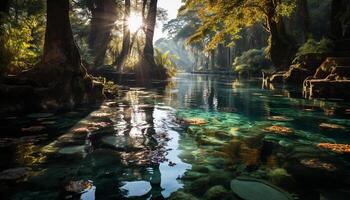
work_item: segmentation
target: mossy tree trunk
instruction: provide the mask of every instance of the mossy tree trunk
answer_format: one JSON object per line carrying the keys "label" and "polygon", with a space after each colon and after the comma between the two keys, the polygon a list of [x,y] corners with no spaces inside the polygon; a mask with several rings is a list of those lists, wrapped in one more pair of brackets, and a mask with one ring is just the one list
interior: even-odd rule
{"label": "mossy tree trunk", "polygon": [[42,62],[36,71],[32,72],[35,79],[41,86],[47,88],[47,94],[45,94],[43,101],[50,102],[60,107],[68,107],[70,108],[79,104],[91,102],[102,98],[102,88],[101,84],[95,83],[87,73],[85,68],[82,64],[80,53],[73,37],[69,16],[69,0],[47,0],[47,20],[43,58]]}

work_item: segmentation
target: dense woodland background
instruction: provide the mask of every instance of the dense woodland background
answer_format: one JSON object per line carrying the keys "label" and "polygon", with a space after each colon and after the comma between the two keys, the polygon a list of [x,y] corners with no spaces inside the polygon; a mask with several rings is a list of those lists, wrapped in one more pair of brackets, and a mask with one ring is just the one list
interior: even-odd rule
{"label": "dense woodland background", "polygon": [[[306,75],[312,75],[320,64],[329,56],[348,56],[347,46],[349,42],[350,7],[348,1],[342,0],[245,0],[219,0],[215,1],[205,0],[184,0],[176,19],[167,20],[167,12],[158,6],[158,0],[76,0],[72,1],[64,0],[65,5],[49,0],[1,0],[0,71],[5,76],[11,74],[18,75],[28,70],[43,69],[46,78],[51,73],[48,66],[71,65],[80,67],[83,74],[87,72],[97,76],[104,75],[109,72],[128,73],[136,74],[136,80],[165,79],[173,75],[178,71],[219,73],[230,73],[245,77],[260,77],[262,72],[291,71],[283,76],[286,81],[301,82],[307,77],[303,75],[300,80],[294,80],[296,75],[306,71]],[[155,25],[160,21],[166,22],[162,30],[169,35],[154,42]],[[130,30],[130,19],[139,15],[143,24],[136,30]],[[50,3],[59,8],[50,10]],[[297,64],[297,71],[288,67]],[[45,79],[42,73],[39,79]]]}

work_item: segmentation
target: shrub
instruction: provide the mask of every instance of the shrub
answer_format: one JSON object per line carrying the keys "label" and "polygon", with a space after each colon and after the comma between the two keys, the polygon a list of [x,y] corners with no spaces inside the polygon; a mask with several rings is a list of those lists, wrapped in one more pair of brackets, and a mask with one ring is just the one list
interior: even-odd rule
{"label": "shrub", "polygon": [[177,67],[174,61],[177,57],[173,55],[170,54],[168,50],[164,53],[162,53],[159,49],[155,49],[155,57],[154,55],[155,62],[158,68],[165,69],[168,77],[170,77],[175,76],[175,75],[177,71]]}
{"label": "shrub", "polygon": [[262,70],[271,68],[271,64],[269,60],[266,57],[265,51],[264,48],[262,49],[251,49],[245,52],[243,52],[241,56],[235,58],[233,65],[233,70],[239,74],[240,75],[248,76],[248,77],[252,76],[261,75],[260,74]]}
{"label": "shrub", "polygon": [[299,56],[312,53],[327,53],[332,51],[334,47],[334,45],[332,41],[324,38],[318,42],[316,40],[312,39],[307,40],[298,50],[298,53],[297,51],[296,56]]}
{"label": "shrub", "polygon": [[43,44],[43,38],[45,29],[43,24],[39,16],[33,16],[19,15],[17,20],[10,17],[6,18],[0,28],[0,60],[1,72],[16,73],[34,66],[39,60],[42,52]]}

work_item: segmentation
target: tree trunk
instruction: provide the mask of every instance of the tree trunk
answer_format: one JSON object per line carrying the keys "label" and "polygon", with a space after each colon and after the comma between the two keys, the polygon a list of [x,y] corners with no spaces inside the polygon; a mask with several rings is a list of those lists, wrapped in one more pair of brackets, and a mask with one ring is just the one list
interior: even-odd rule
{"label": "tree trunk", "polygon": [[308,5],[308,1],[306,0],[301,0],[300,3],[300,9],[302,21],[303,34],[304,36],[303,40],[306,41],[308,39],[310,32],[309,34],[310,19]]}
{"label": "tree trunk", "polygon": [[210,59],[211,61],[210,66],[210,70],[214,70],[215,68],[215,58],[216,60],[215,56],[216,52],[215,50],[211,50],[210,53],[211,58]]}
{"label": "tree trunk", "polygon": [[276,12],[275,10],[277,6],[275,1],[269,0],[269,7],[266,18],[269,32],[269,43],[268,54],[272,62],[277,68],[281,69],[288,66],[290,64],[291,58],[293,55],[294,48],[290,37],[287,33],[285,27],[283,19],[281,16],[275,16]]}
{"label": "tree trunk", "polygon": [[115,64],[117,68],[117,71],[120,71],[124,63],[127,56],[129,55],[131,46],[130,45],[130,29],[128,24],[128,20],[130,16],[130,9],[131,5],[130,0],[125,0],[124,20],[123,23],[123,40],[122,49],[120,53],[115,61]]}
{"label": "tree trunk", "polygon": [[95,66],[99,66],[103,65],[108,45],[113,27],[117,17],[117,6],[114,0],[95,0],[90,8],[92,15],[90,32],[89,39],[89,46],[95,58],[94,63]]}
{"label": "tree trunk", "polygon": [[[156,68],[156,64],[154,60],[154,50],[153,43],[154,33],[156,22],[157,8],[157,4],[158,0],[150,0],[147,17],[146,16],[145,23],[145,45],[143,50],[143,54],[141,57],[141,61],[137,68],[137,77],[142,83],[146,80],[155,79],[164,79],[165,77],[165,72],[161,70],[152,70]],[[144,0],[145,3],[146,0]]]}
{"label": "tree trunk", "polygon": [[153,44],[154,32],[156,23],[157,7],[157,1],[159,0],[150,0],[150,4],[148,14],[146,20],[146,26],[145,35],[146,37],[144,51],[144,57],[148,62],[150,64],[155,64],[154,61],[154,49]]}
{"label": "tree trunk", "polygon": [[50,67],[52,62],[54,64],[61,63],[70,64],[66,66],[75,71],[80,71],[81,64],[81,60],[79,52],[74,40],[69,17],[69,0],[59,0],[61,1],[53,0],[47,0],[47,24],[46,28],[44,50],[43,63],[49,65],[44,67]]}
{"label": "tree trunk", "polygon": [[69,16],[69,0],[47,0],[47,23],[46,28],[44,50],[42,64],[37,70],[32,72],[35,79],[42,87],[48,88],[48,90],[45,94],[41,104],[44,108],[48,101],[49,103],[61,107],[70,108],[82,103],[93,102],[98,99],[102,99],[102,91],[103,85],[93,82],[91,77],[87,75],[86,70],[82,64],[80,54],[74,40],[71,28]]}

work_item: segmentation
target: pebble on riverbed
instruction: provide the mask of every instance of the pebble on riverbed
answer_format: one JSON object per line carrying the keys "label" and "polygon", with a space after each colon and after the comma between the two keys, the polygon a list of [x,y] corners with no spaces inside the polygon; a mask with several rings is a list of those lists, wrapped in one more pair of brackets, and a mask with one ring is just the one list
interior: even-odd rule
{"label": "pebble on riverbed", "polygon": [[24,132],[39,132],[45,129],[45,127],[43,126],[33,126],[29,127],[20,129]]}
{"label": "pebble on riverbed", "polygon": [[185,124],[192,125],[198,125],[198,126],[207,124],[208,122],[208,121],[202,118],[186,118],[188,119],[183,119],[183,121]]}
{"label": "pebble on riverbed", "polygon": [[69,192],[80,193],[81,193],[92,188],[93,185],[91,181],[81,180],[77,181],[70,181],[68,185],[66,187],[65,185],[65,190]]}
{"label": "pebble on riverbed", "polygon": [[350,145],[346,144],[340,144],[324,143],[319,143],[317,146],[323,149],[326,149],[336,153],[346,154],[350,154]]}
{"label": "pebble on riverbed", "polygon": [[318,159],[304,159],[300,161],[301,164],[307,167],[318,169],[324,169],[328,171],[335,171],[337,168],[332,164],[323,162]]}
{"label": "pebble on riverbed", "polygon": [[282,126],[274,125],[273,126],[267,127],[263,129],[265,132],[269,132],[281,135],[287,135],[285,136],[293,135],[294,131],[290,128]]}
{"label": "pebble on riverbed", "polygon": [[26,168],[22,167],[18,168],[14,168],[5,170],[1,172],[0,173],[0,180],[17,180],[26,177],[28,174],[28,172]]}
{"label": "pebble on riverbed", "polygon": [[291,119],[283,116],[271,116],[267,118],[270,120],[275,121],[279,121],[284,122],[291,121]]}
{"label": "pebble on riverbed", "polygon": [[327,129],[345,129],[345,127],[337,124],[323,123],[322,122],[319,126],[320,128]]}

